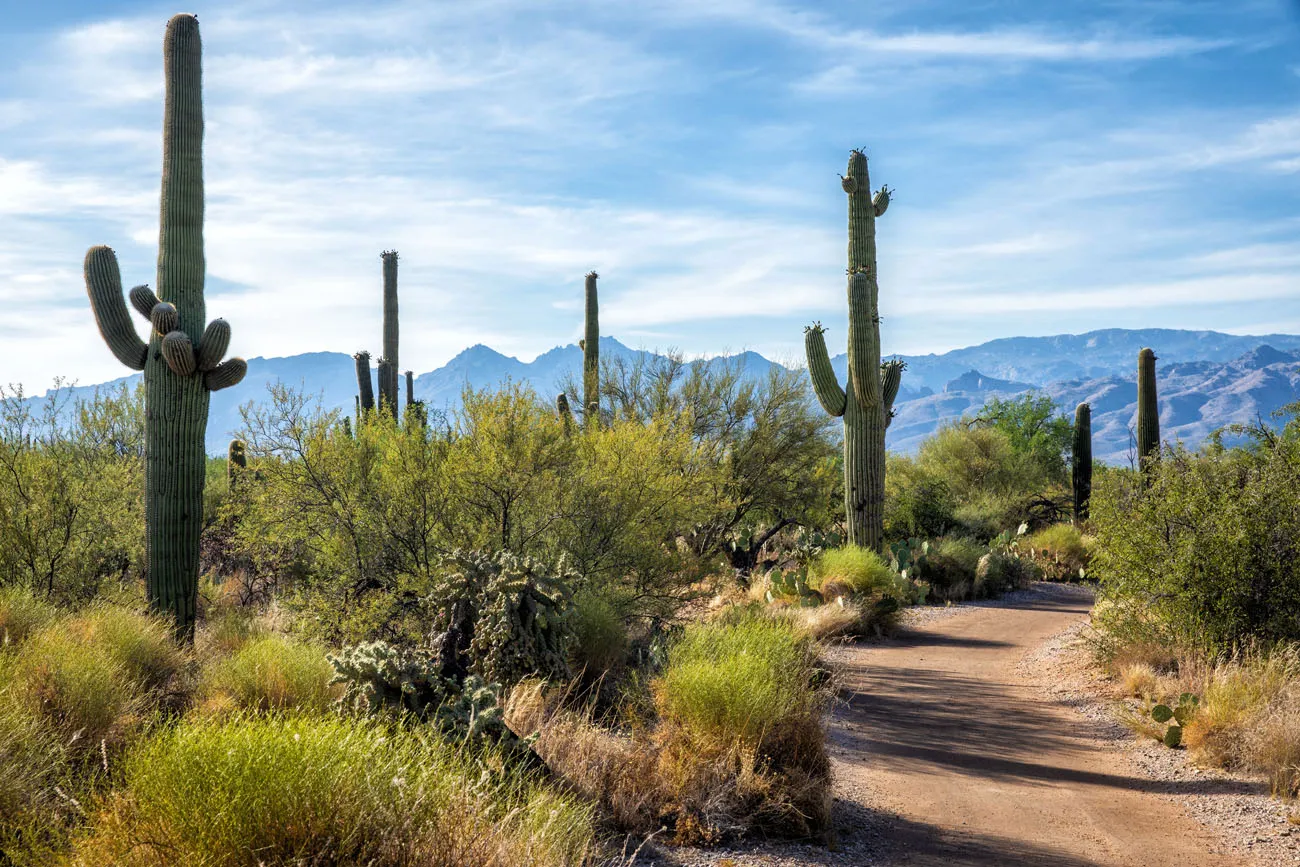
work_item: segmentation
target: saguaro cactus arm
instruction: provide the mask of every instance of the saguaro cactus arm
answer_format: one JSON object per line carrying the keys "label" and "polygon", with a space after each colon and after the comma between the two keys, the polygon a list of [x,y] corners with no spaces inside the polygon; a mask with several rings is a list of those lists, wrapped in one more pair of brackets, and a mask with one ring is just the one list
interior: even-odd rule
{"label": "saguaro cactus arm", "polygon": [[827,413],[834,417],[840,417],[844,414],[846,403],[846,394],[839,384],[831,365],[824,338],[824,328],[819,322],[805,328],[805,345],[810,375],[817,398]]}
{"label": "saguaro cactus arm", "polygon": [[887,428],[894,417],[893,405],[901,385],[901,376],[906,367],[906,363],[901,359],[895,358],[881,363],[879,374],[881,383],[882,399],[885,411],[885,424]]}
{"label": "saguaro cactus arm", "polygon": [[[130,320],[124,300],[119,267],[113,250],[106,246],[95,246],[87,252],[84,262],[84,274],[89,298],[98,328],[109,348],[118,360],[130,369],[140,371],[144,369],[149,347],[140,338]],[[136,289],[131,293],[134,300]]]}

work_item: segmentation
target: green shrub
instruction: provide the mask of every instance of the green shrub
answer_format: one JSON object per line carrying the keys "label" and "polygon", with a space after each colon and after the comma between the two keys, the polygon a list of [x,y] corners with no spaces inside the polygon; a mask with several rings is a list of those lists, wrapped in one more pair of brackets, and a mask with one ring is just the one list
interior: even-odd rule
{"label": "green shrub", "polygon": [[62,781],[67,771],[67,740],[46,724],[22,697],[15,695],[7,666],[0,670],[0,780],[4,781],[0,788],[0,863],[5,863],[5,856],[11,856],[19,841],[8,838],[15,832],[21,833],[25,826],[50,824],[61,809],[51,788]]}
{"label": "green shrub", "polygon": [[592,592],[579,592],[573,599],[573,624],[575,636],[572,653],[575,668],[584,672],[589,677],[620,668],[628,651],[629,640],[625,622],[607,599]]}
{"label": "green shrub", "polygon": [[1102,602],[1097,618],[1112,643],[1162,643],[1200,648],[1216,654],[1228,653],[1260,639],[1266,642],[1300,640],[1300,499],[1300,431],[1293,420],[1283,433],[1259,433],[1247,448],[1213,449],[1197,454],[1180,447],[1166,450],[1145,478],[1130,472],[1105,472],[1095,487],[1091,517],[1095,538],[1090,573],[1100,581]]}
{"label": "green shrub", "polygon": [[968,598],[974,591],[979,562],[988,549],[971,539],[956,537],[945,537],[931,542],[926,556],[917,559],[914,568],[916,580],[928,583],[934,596],[939,599],[953,601]]}
{"label": "green shrub", "polygon": [[167,865],[327,864],[410,865],[580,865],[588,863],[594,840],[591,811],[568,797],[482,762],[424,731],[337,717],[292,716],[238,717],[189,720],[159,734],[128,758],[124,788],[98,816],[76,848],[76,862],[87,867],[149,867]]}
{"label": "green shrub", "polygon": [[689,728],[711,737],[756,745],[764,735],[786,717],[813,712],[821,699],[812,685],[815,662],[815,646],[788,624],[754,616],[742,617],[731,623],[688,626],[680,641],[669,649],[669,664],[654,688],[661,714]]}
{"label": "green shrub", "polygon": [[1006,551],[992,550],[982,556],[978,562],[973,588],[973,595],[977,597],[990,597],[1014,590],[1027,588],[1034,580],[1040,580],[1042,576],[1041,571],[1034,562]]}
{"label": "green shrub", "polygon": [[65,741],[76,736],[82,749],[98,746],[100,740],[109,737],[120,723],[130,717],[139,706],[140,690],[120,659],[64,630],[60,624],[35,633],[19,649],[13,661],[12,676],[13,696],[56,728]]}
{"label": "green shrub", "polygon": [[885,538],[890,541],[899,541],[914,537],[936,537],[948,531],[956,524],[955,510],[957,506],[949,485],[945,480],[923,469],[916,459],[908,456],[889,453],[886,460],[884,519],[883,519]]}
{"label": "green shrub", "polygon": [[1057,523],[1042,529],[1021,541],[1020,548],[1028,550],[1048,579],[1055,580],[1076,580],[1086,577],[1090,554],[1081,531],[1069,523]]}
{"label": "green shrub", "polygon": [[185,654],[174,640],[172,628],[168,620],[114,605],[98,605],[75,616],[64,619],[57,628],[122,664],[128,677],[140,688],[150,689],[162,686],[185,664]]}
{"label": "green shrub", "polygon": [[292,709],[317,710],[325,708],[333,698],[330,684],[334,671],[323,650],[311,644],[297,643],[283,636],[274,635],[250,640],[230,656],[219,660],[206,669],[200,687],[200,697],[213,709],[287,710]]}
{"label": "green shrub", "polygon": [[36,597],[28,588],[21,586],[0,587],[0,648],[22,642],[27,636],[52,621],[56,615],[56,610],[52,605]]}
{"label": "green shrub", "polygon": [[821,593],[824,599],[832,602],[836,596],[890,597],[902,604],[909,600],[910,591],[908,583],[877,552],[863,548],[846,546],[825,551],[813,561],[809,568],[810,585]]}

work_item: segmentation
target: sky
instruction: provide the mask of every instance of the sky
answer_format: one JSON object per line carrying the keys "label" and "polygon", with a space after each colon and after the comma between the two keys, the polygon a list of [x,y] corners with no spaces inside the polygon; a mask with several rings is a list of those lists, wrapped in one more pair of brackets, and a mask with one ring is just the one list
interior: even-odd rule
{"label": "sky", "polygon": [[[602,332],[631,345],[705,355],[750,349],[782,362],[801,360],[803,325],[822,320],[832,352],[844,351],[846,198],[838,182],[852,147],[866,149],[873,186],[896,190],[878,230],[883,352],[932,353],[1006,336],[1076,333],[1104,327],[1178,327],[1247,333],[1300,332],[1300,1],[1286,0],[854,0],[799,3],[770,0],[474,0],[364,3],[193,1],[204,41],[207,311],[232,323],[232,353],[248,357],[381,348],[381,250],[400,251],[401,367],[428,372],[477,342],[524,360],[581,336],[583,274],[599,271]],[[134,0],[0,0],[0,381],[43,391],[57,375],[89,385],[125,374],[96,333],[80,272],[86,248],[104,242],[118,250],[126,285],[155,282],[161,143],[163,27],[175,8]]]}

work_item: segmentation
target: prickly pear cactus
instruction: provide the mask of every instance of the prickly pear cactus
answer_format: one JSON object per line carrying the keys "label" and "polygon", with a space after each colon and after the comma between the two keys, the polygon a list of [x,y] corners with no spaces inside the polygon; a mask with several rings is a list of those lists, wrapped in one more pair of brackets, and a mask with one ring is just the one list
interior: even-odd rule
{"label": "prickly pear cactus", "polygon": [[90,302],[100,331],[113,354],[132,370],[143,370],[146,389],[146,453],[147,595],[152,608],[171,615],[181,636],[191,636],[194,625],[206,460],[204,444],[211,392],[239,384],[248,370],[242,357],[223,361],[231,336],[230,326],[220,318],[207,323],[204,299],[205,266],[203,229],[204,201],[202,145],[204,123],[201,87],[201,43],[197,18],[182,13],[168,21],[163,46],[165,90],[157,294],[144,285],[130,291],[130,304],[149,324],[149,341],[142,341],[130,323],[116,255],[108,246],[91,247],[84,260],[84,275]]}
{"label": "prickly pear cactus", "polygon": [[828,414],[843,418],[844,432],[845,503],[848,544],[878,551],[882,550],[885,459],[885,431],[893,415],[892,407],[899,388],[904,364],[901,360],[881,361],[876,253],[875,219],[885,213],[892,195],[886,186],[872,196],[866,158],[860,149],[852,151],[842,185],[849,202],[848,287],[848,382],[842,388],[833,370],[820,323],[805,328],[805,343],[810,375],[817,398]]}
{"label": "prickly pear cactus", "polygon": [[1182,693],[1177,704],[1173,707],[1163,703],[1157,704],[1150,709],[1149,713],[1153,721],[1159,724],[1169,724],[1159,739],[1169,748],[1178,748],[1181,744],[1184,727],[1195,717],[1199,707],[1199,697],[1191,693]]}

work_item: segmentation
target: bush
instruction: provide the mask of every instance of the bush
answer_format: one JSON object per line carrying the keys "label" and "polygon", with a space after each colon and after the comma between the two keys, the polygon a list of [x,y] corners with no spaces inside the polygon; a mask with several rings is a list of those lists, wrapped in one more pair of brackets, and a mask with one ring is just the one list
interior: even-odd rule
{"label": "bush", "polygon": [[875,551],[858,547],[847,546],[825,551],[813,561],[809,568],[810,586],[819,591],[825,600],[832,601],[838,596],[889,597],[904,605],[910,594],[909,584]]}
{"label": "bush", "polygon": [[1100,622],[1111,640],[1118,643],[1149,642],[1198,647],[1222,655],[1255,641],[1300,641],[1300,499],[1300,434],[1293,438],[1271,434],[1252,449],[1212,450],[1197,455],[1181,448],[1167,450],[1149,471],[1145,484],[1137,473],[1106,472],[1094,488],[1091,516],[1095,537],[1090,573],[1099,580],[1105,606]]}
{"label": "bush", "polygon": [[811,687],[815,658],[815,647],[788,625],[752,616],[735,623],[718,625],[702,624],[688,627],[681,640],[670,649],[668,666],[656,685],[657,704],[662,715],[693,730],[722,740],[757,745],[764,735],[786,717],[813,712],[818,706],[819,696]]}
{"label": "bush", "polygon": [[1027,550],[1049,580],[1078,580],[1087,576],[1087,570],[1090,560],[1090,552],[1081,531],[1069,523],[1057,523],[1042,529],[1021,541],[1020,547]]}
{"label": "bush", "polygon": [[323,710],[334,697],[329,686],[335,672],[322,650],[314,645],[296,643],[282,636],[269,636],[250,640],[230,656],[216,661],[204,673],[198,695],[209,710],[227,710],[236,708],[263,711],[296,709]]}
{"label": "bush", "polygon": [[939,536],[952,529],[957,522],[955,512],[957,506],[947,481],[923,469],[917,460],[908,456],[891,453],[886,456],[885,497],[883,525],[885,538],[889,541],[901,541],[909,538]]}
{"label": "bush", "polygon": [[19,849],[30,850],[32,831],[47,828],[52,830],[69,806],[54,795],[53,786],[66,782],[68,755],[66,739],[42,721],[22,698],[15,695],[8,671],[0,667],[0,780],[5,781],[0,787],[0,862],[7,863],[6,857],[14,858]]}
{"label": "bush", "polygon": [[507,772],[497,772],[426,732],[334,717],[280,716],[189,720],[156,736],[128,758],[124,789],[101,811],[75,849],[77,864],[130,867],[312,863],[388,865],[579,865],[588,863],[594,840],[591,811],[569,798]]}
{"label": "bush", "polygon": [[587,591],[576,594],[573,601],[573,628],[575,637],[572,652],[575,668],[584,672],[589,679],[618,668],[623,664],[629,645],[628,634],[625,624],[609,601],[597,594]]}
{"label": "bush", "polygon": [[983,555],[978,561],[972,594],[977,597],[990,597],[1014,590],[1027,588],[1032,581],[1041,579],[1041,570],[1031,561],[1007,552],[993,550]]}
{"label": "bush", "polygon": [[44,626],[53,620],[56,614],[55,608],[43,600],[39,599],[26,587],[11,586],[0,588],[0,648],[22,642],[28,635]]}
{"label": "bush", "polygon": [[138,722],[145,698],[166,684],[185,662],[185,655],[171,639],[170,626],[161,619],[103,605],[82,614],[54,622],[33,635],[18,648],[12,664],[13,693],[58,728],[66,738],[75,734],[83,749],[97,747],[101,739],[118,739],[126,728]]}
{"label": "bush", "polygon": [[932,542],[925,556],[917,558],[913,568],[917,581],[927,581],[935,598],[952,601],[968,598],[974,591],[980,559],[987,551],[985,547],[970,539],[954,537],[945,537]]}
{"label": "bush", "polygon": [[655,734],[659,746],[658,783],[668,798],[679,842],[712,842],[730,833],[758,827],[769,833],[806,836],[822,832],[829,824],[830,790],[829,764],[820,717],[826,695],[818,689],[815,645],[788,624],[755,615],[730,622],[692,625],[669,651],[668,667],[652,687],[661,722]]}

